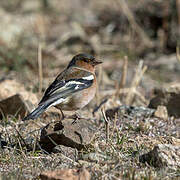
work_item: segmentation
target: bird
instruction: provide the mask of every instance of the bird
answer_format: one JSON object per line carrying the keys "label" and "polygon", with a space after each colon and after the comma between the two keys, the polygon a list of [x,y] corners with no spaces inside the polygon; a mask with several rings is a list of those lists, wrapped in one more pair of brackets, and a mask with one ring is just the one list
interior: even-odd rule
{"label": "bird", "polygon": [[45,92],[37,107],[30,113],[25,117],[22,120],[24,121],[32,119],[32,120],[36,119],[44,112],[49,108],[53,106],[60,110],[63,116],[64,116],[63,111],[76,111],[83,108],[84,107],[94,98],[96,92],[97,84],[95,69],[96,66],[102,63],[102,61],[97,60],[95,57],[89,54],[82,53],[74,56],[67,66],[55,79],[49,86],[45,91]]}

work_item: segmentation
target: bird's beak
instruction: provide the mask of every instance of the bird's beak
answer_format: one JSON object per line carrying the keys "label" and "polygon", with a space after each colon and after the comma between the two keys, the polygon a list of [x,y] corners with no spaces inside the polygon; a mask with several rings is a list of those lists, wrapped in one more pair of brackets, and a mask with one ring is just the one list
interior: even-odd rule
{"label": "bird's beak", "polygon": [[94,67],[95,66],[99,64],[103,63],[103,62],[95,60],[93,63]]}

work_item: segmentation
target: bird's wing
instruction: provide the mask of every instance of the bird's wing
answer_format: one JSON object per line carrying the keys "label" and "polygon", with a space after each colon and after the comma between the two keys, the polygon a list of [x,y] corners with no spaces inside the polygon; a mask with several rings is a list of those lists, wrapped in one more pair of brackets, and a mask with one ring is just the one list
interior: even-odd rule
{"label": "bird's wing", "polygon": [[43,97],[39,104],[41,104],[48,101],[52,101],[56,99],[66,97],[76,92],[87,88],[91,86],[94,80],[94,74],[90,72],[80,69],[74,67],[74,68],[67,69],[67,71],[64,71],[60,74],[57,77],[54,81],[47,89],[45,92]]}

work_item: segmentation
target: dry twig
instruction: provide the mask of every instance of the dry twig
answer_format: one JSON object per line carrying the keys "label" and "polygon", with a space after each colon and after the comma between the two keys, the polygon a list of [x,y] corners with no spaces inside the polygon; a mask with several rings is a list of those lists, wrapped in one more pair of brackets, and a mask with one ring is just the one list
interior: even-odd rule
{"label": "dry twig", "polygon": [[180,0],[176,0],[177,13],[178,19],[179,33],[179,37],[180,35]]}
{"label": "dry twig", "polygon": [[42,64],[42,49],[41,44],[39,44],[38,49],[38,62],[39,76],[39,93],[43,92],[42,91],[42,85],[43,79]]}
{"label": "dry twig", "polygon": [[180,49],[177,45],[176,49],[176,53],[177,59],[180,63]]}
{"label": "dry twig", "polygon": [[126,100],[126,104],[131,104],[134,97],[136,91],[136,87],[139,85],[140,81],[141,80],[143,75],[147,69],[147,66],[144,66],[143,68],[143,61],[140,61],[137,69],[133,80],[131,86],[131,87],[127,95]]}
{"label": "dry twig", "polygon": [[106,131],[106,143],[110,142],[109,141],[109,122],[106,116],[104,108],[104,106],[101,110],[103,117],[105,121]]}
{"label": "dry twig", "polygon": [[127,18],[132,27],[141,38],[143,41],[144,45],[148,46],[146,47],[151,47],[153,46],[153,42],[150,39],[145,33],[142,28],[138,25],[131,10],[129,8],[125,0],[116,0],[116,1],[124,14]]}
{"label": "dry twig", "polygon": [[113,127],[111,135],[112,138],[116,129],[117,130],[116,122],[117,122],[118,117],[118,113],[115,113],[115,115],[113,123]]}
{"label": "dry twig", "polygon": [[128,61],[128,57],[126,56],[125,55],[124,59],[122,71],[122,76],[121,77],[120,84],[118,84],[117,90],[115,94],[116,97],[118,97],[120,93],[120,91],[123,87],[124,88],[126,82],[127,74]]}

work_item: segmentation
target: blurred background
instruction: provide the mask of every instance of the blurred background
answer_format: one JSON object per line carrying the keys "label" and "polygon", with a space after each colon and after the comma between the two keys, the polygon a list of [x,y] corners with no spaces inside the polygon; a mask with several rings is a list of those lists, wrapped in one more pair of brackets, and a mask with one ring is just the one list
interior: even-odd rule
{"label": "blurred background", "polygon": [[43,79],[42,90],[44,90],[52,79],[63,69],[75,54],[82,52],[94,54],[98,58],[104,61],[103,68],[103,76],[106,85],[106,89],[116,81],[121,79],[121,73],[124,57],[128,58],[127,86],[130,82],[134,75],[133,72],[141,59],[148,68],[142,80],[142,86],[146,93],[150,92],[155,86],[178,81],[180,73],[180,64],[177,60],[176,53],[176,49],[180,43],[180,0],[113,0],[109,1],[103,0],[33,0],[0,0],[0,15],[1,19],[0,24],[0,78],[12,78],[16,77],[18,80],[23,82],[26,87],[35,92],[38,92],[39,83],[38,74],[39,76],[38,55],[42,55]]}
{"label": "blurred background", "polygon": [[[180,139],[180,0],[0,0],[0,128],[0,178],[2,171],[9,176],[1,179],[37,179],[41,171],[63,168],[87,168],[93,179],[120,179],[177,179],[180,175],[180,159],[179,155]],[[88,117],[88,121],[83,119],[77,124],[66,120],[52,126],[48,123],[60,120],[60,110],[50,108],[36,121],[29,121],[23,124],[21,119],[37,105],[44,91],[54,79],[68,64],[74,55],[84,52],[92,54],[104,63],[97,68],[97,78],[99,87],[95,98],[79,113],[84,117]],[[56,138],[62,136],[60,146],[55,147],[52,154],[44,153],[38,149],[41,144],[39,140],[45,138],[44,142],[45,148],[49,147],[49,140],[53,141],[53,148],[56,144],[51,135],[55,135]],[[79,148],[82,142],[89,145],[81,152],[74,148],[77,143]],[[46,131],[46,127],[53,128]],[[69,116],[72,112],[65,114]],[[65,146],[64,141],[68,141]]]}

